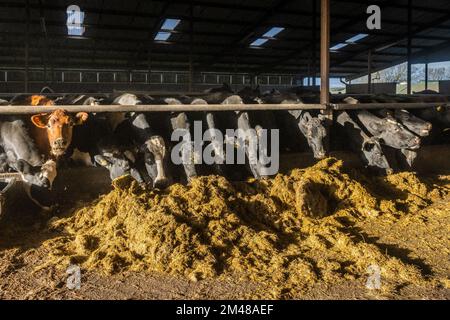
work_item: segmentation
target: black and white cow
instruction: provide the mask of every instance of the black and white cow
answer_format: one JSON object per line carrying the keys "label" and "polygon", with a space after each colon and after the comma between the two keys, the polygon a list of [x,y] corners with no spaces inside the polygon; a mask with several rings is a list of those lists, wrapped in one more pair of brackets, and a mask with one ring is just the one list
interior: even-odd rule
{"label": "black and white cow", "polygon": [[432,124],[415,116],[411,113],[406,110],[400,109],[396,109],[394,112],[394,117],[404,125],[408,129],[412,132],[421,137],[425,137],[429,135],[432,128]]}
{"label": "black and white cow", "polygon": [[[425,137],[429,136],[432,129],[432,124],[421,119],[415,116],[406,110],[398,109],[393,111],[381,110],[377,112],[380,116],[391,121],[391,122],[398,121],[407,129],[419,137]],[[412,167],[414,162],[418,155],[417,153],[417,149],[401,149],[400,152],[404,157],[409,167]]]}
{"label": "black and white cow", "polygon": [[363,162],[368,166],[374,168],[379,168],[384,170],[388,173],[392,173],[392,169],[384,153],[380,144],[379,138],[375,137],[371,137],[365,133],[362,127],[357,122],[353,120],[349,113],[345,111],[342,111],[337,114],[336,121],[337,124],[344,128],[347,135],[351,142],[350,147],[356,152],[361,155]]}
{"label": "black and white cow", "polygon": [[[195,154],[194,150],[193,133],[192,122],[189,118],[187,112],[172,112],[170,116],[170,121],[172,130],[177,132],[177,136],[183,139],[183,143],[181,144],[180,155],[182,159],[182,165],[188,182],[190,182],[193,178],[197,177],[197,172],[196,163],[199,162],[195,159],[199,156]],[[171,105],[180,105],[182,104],[180,100],[175,98],[167,98],[162,101],[166,104]]]}
{"label": "black and white cow", "polygon": [[[328,132],[327,127],[331,125],[330,121],[325,117],[321,115],[319,111],[303,110],[291,110],[287,111],[278,112],[278,121],[284,125],[282,129],[291,139],[300,139],[295,143],[290,142],[291,146],[293,144],[302,145],[303,143],[302,139],[298,133],[301,133],[306,140],[309,147],[311,148],[316,159],[322,159],[326,156],[327,134]],[[304,102],[295,92],[289,91],[283,92],[273,91],[270,93],[266,93],[262,98],[263,103],[283,104],[300,104]],[[285,148],[289,149],[293,148],[295,150],[295,146],[293,147],[286,146]]]}
{"label": "black and white cow", "polygon": [[436,106],[438,107],[427,108],[416,110],[415,109],[414,114],[420,118],[430,122],[434,123],[443,127],[449,128],[450,126],[450,108],[445,106]]}
{"label": "black and white cow", "polygon": [[[167,127],[165,124],[167,117],[165,113],[152,113],[132,112],[126,115],[126,121],[128,125],[128,129],[133,142],[144,155],[147,172],[151,179],[154,187],[159,188],[165,188],[169,183],[169,179],[167,173],[167,140],[164,136],[167,132]],[[134,95],[127,94],[127,96],[123,96],[121,100],[117,101],[118,104],[128,105],[145,104],[159,104],[159,102],[151,97],[147,96],[143,96],[139,99]],[[117,122],[117,118],[114,120]]]}
{"label": "black and white cow", "polygon": [[[105,167],[108,171],[112,180],[124,175],[130,175],[143,187],[149,186],[162,188],[167,184],[160,158],[164,157],[164,150],[161,155],[160,149],[164,149],[164,141],[148,132],[149,126],[146,117],[143,113],[135,113],[115,112],[92,115],[83,127],[76,128],[73,138],[71,158],[88,165],[96,164]],[[135,105],[142,102],[136,95],[126,93],[112,98],[105,102],[120,105]],[[84,104],[99,103],[97,99],[82,96],[77,98],[75,102]],[[155,155],[149,155],[152,151]]]}
{"label": "black and white cow", "polygon": [[6,156],[6,160],[9,167],[16,171],[24,174],[24,180],[39,187],[50,188],[55,177],[44,173],[40,174],[35,172],[35,167],[41,167],[45,164],[43,156],[39,152],[34,141],[29,135],[25,122],[21,119],[17,119],[10,121],[0,121],[0,145]]}
{"label": "black and white cow", "polygon": [[200,97],[204,100],[209,104],[219,104],[229,97],[235,94],[234,92],[228,84],[224,83],[221,87],[212,88],[204,91],[203,95]]}
{"label": "black and white cow", "polygon": [[238,96],[240,96],[245,104],[256,104],[254,103],[260,104],[264,103],[262,99],[261,98],[261,94],[260,87],[258,86],[254,89],[250,87],[246,86],[237,93]]}
{"label": "black and white cow", "polygon": [[399,122],[392,117],[381,118],[366,110],[359,111],[355,111],[354,113],[356,117],[364,126],[368,130],[372,136],[379,138],[381,143],[396,149],[404,149],[415,150],[419,148],[421,142],[420,138],[407,129]]}
{"label": "black and white cow", "polygon": [[44,209],[48,210],[50,208],[44,205],[38,200],[34,194],[48,193],[52,186],[57,174],[56,162],[53,160],[45,160],[38,150],[33,140],[28,134],[28,130],[25,123],[22,119],[12,119],[9,121],[0,121],[0,150],[1,168],[4,173],[14,171],[19,173],[24,184],[26,192],[31,200]]}
{"label": "black and white cow", "polygon": [[77,105],[94,106],[99,105],[102,100],[92,96],[86,95],[68,95],[55,99],[55,104],[58,105]]}
{"label": "black and white cow", "polygon": [[145,186],[145,181],[138,168],[138,164],[136,160],[136,152],[132,145],[122,144],[116,133],[112,129],[106,116],[101,114],[98,114],[90,116],[83,126],[77,127],[74,131],[72,142],[73,152],[69,154],[74,162],[78,161],[85,165],[93,165],[95,163],[109,170],[111,180],[115,179],[128,174],[132,176],[141,186]]}
{"label": "black and white cow", "polygon": [[[322,159],[326,156],[327,152],[326,148],[328,131],[326,127],[330,125],[328,118],[322,116],[319,111],[301,110],[290,110],[279,112],[278,119],[279,122],[286,125],[281,130],[287,132],[284,139],[287,140],[287,144],[286,148],[300,151],[304,145],[303,140],[306,139],[306,143],[313,152],[314,158],[318,159]],[[300,149],[296,148],[295,145],[300,146]]]}

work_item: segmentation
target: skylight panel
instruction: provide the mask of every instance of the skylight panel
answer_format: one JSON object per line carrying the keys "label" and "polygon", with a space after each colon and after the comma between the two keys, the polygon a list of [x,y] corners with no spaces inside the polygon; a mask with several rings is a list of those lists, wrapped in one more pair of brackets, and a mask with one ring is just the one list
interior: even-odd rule
{"label": "skylight panel", "polygon": [[330,51],[337,51],[349,45],[354,44],[359,41],[367,37],[369,35],[367,34],[358,34],[346,40],[345,42],[341,43],[338,44],[330,48]]}
{"label": "skylight panel", "polygon": [[356,42],[361,40],[367,37],[369,35],[367,34],[358,34],[351,38],[345,41],[345,42],[350,44],[352,43],[356,43]]}
{"label": "skylight panel", "polygon": [[176,19],[166,19],[162,25],[161,29],[164,30],[174,30],[180,22],[182,20]]}
{"label": "skylight panel", "polygon": [[330,48],[331,51],[336,51],[341,49],[347,46],[349,44],[345,43],[340,43]]}
{"label": "skylight panel", "polygon": [[258,38],[251,43],[250,46],[250,47],[255,48],[261,48],[261,46],[270,40],[271,40],[277,35],[284,30],[286,29],[282,27],[272,27],[259,38]]}
{"label": "skylight panel", "polygon": [[274,37],[284,30],[286,28],[278,27],[274,27],[272,28],[263,35],[263,37],[270,37],[270,38]]}
{"label": "skylight panel", "polygon": [[268,39],[259,38],[257,39],[250,44],[251,47],[259,47],[263,45],[264,43],[268,42]]}
{"label": "skylight panel", "polygon": [[181,21],[180,19],[165,19],[162,25],[160,30],[157,33],[154,39],[156,41],[167,41],[170,37],[172,33],[170,32],[174,30],[176,30],[175,29]]}
{"label": "skylight panel", "polygon": [[171,34],[170,32],[161,32],[161,31],[157,33],[154,40],[159,41],[167,41]]}

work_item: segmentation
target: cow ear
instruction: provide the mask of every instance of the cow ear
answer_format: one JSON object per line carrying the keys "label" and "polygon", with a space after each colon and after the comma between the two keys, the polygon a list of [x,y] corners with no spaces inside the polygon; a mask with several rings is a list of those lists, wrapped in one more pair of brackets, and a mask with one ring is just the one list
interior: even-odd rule
{"label": "cow ear", "polygon": [[136,161],[136,159],[134,155],[131,151],[127,150],[124,153],[124,155],[127,159],[133,163],[137,162]]}
{"label": "cow ear", "polygon": [[308,122],[310,122],[312,119],[312,117],[310,113],[306,111],[304,112],[303,113],[303,118]]}
{"label": "cow ear", "polygon": [[40,113],[42,114],[34,115],[31,118],[32,123],[37,127],[40,128],[46,128],[48,121],[48,114],[44,113]]}
{"label": "cow ear", "polygon": [[84,112],[80,112],[76,114],[75,119],[75,125],[80,125],[87,121],[88,117],[88,113]]}

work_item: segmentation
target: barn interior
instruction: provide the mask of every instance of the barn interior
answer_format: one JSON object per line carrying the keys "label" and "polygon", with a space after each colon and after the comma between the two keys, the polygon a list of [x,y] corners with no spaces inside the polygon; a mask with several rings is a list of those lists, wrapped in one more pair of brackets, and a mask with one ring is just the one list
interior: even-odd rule
{"label": "barn interior", "polygon": [[[300,207],[306,210],[295,217],[287,214],[262,231],[273,232],[272,227],[288,234],[291,227],[277,226],[282,219],[335,219],[339,236],[342,228],[350,227],[352,234],[350,250],[361,244],[352,238],[360,232],[367,237],[368,260],[382,263],[384,250],[401,262],[388,261],[389,289],[375,294],[357,293],[358,298],[400,298],[405,297],[448,298],[450,265],[442,257],[432,256],[428,250],[416,251],[398,239],[413,238],[414,213],[419,212],[431,222],[415,236],[425,236],[427,229],[433,230],[434,251],[448,251],[449,241],[436,226],[448,227],[448,205],[450,162],[450,79],[438,80],[438,90],[430,90],[429,64],[450,61],[450,2],[442,0],[419,1],[415,0],[367,1],[345,0],[150,0],[75,0],[0,0],[0,123],[9,117],[26,116],[63,109],[70,113],[108,114],[125,112],[167,115],[210,113],[218,119],[226,112],[247,113],[258,112],[268,119],[275,115],[294,112],[309,113],[324,123],[326,159],[318,159],[312,146],[291,147],[292,137],[280,136],[287,146],[280,152],[279,171],[285,177],[258,183],[260,177],[248,170],[244,179],[226,185],[255,220],[263,224],[282,211],[277,202],[267,204],[266,192],[288,202],[286,206],[298,207],[298,194],[304,194]],[[101,166],[85,167],[65,163],[60,167],[52,191],[31,195],[23,179],[14,172],[0,173],[0,204],[1,231],[10,223],[18,233],[6,232],[0,236],[0,252],[7,254],[16,245],[44,247],[55,255],[47,259],[57,268],[68,263],[80,264],[90,271],[104,268],[109,276],[125,270],[148,271],[138,258],[112,253],[115,249],[132,250],[119,241],[109,246],[98,234],[112,235],[116,229],[90,229],[79,224],[89,214],[101,224],[100,207],[117,208],[117,217],[135,208],[127,203],[121,204],[120,197],[138,205],[141,215],[145,207],[132,195],[137,186],[127,178],[111,181],[110,172]],[[419,135],[396,118],[403,111],[433,125],[418,147],[392,147],[382,132],[378,137],[371,130],[361,129],[364,142],[353,149],[347,125],[339,125],[343,115],[349,114],[361,128],[365,120],[359,114],[379,117],[388,123],[392,120],[409,134]],[[297,289],[305,283],[326,282],[337,275],[361,282],[360,258],[345,256],[335,274],[329,258],[321,274],[333,274],[325,281],[319,276],[298,277],[286,287],[273,279],[250,277],[250,281],[275,281],[277,293],[254,293],[246,283],[244,297],[277,299],[307,297],[329,297]],[[220,190],[217,202],[234,210],[222,194],[223,177],[216,172],[193,181],[179,169],[174,184],[164,191],[154,188],[138,194],[156,208],[178,213],[179,207],[167,209],[161,197],[182,197],[183,192],[197,198],[209,188]],[[196,283],[217,276],[218,271],[206,263],[186,268],[174,264],[170,271],[157,260],[151,266],[169,276],[181,275]],[[223,103],[218,101],[196,104],[183,102],[207,98],[211,91],[226,88],[236,94],[246,89],[258,90],[259,100]],[[406,62],[405,92],[398,94],[398,83],[377,81],[375,73]],[[102,298],[106,293],[58,291],[54,295],[48,291],[32,294],[36,298]],[[55,205],[57,221],[40,216],[39,238],[29,236],[30,229],[35,227],[34,213]],[[390,244],[391,236],[371,227],[368,220],[357,220],[367,212],[380,216],[380,227],[399,231]],[[394,158],[386,166],[372,163],[366,157],[375,145]],[[24,275],[20,271],[10,277],[4,297],[24,297],[25,293],[15,279]],[[412,68],[423,64],[424,91],[414,93]],[[113,103],[114,98],[126,94],[153,98],[159,102]],[[93,234],[100,239],[106,258],[95,260],[88,243]],[[121,224],[143,233],[158,229],[154,222],[144,221],[140,227],[127,220]],[[53,233],[61,227],[67,227],[73,242],[55,243]],[[312,181],[310,185],[293,190],[283,184],[284,179],[297,187],[299,170]],[[102,102],[88,105],[74,105],[65,97],[87,96]],[[52,104],[31,105],[16,97],[46,96]],[[215,289],[208,293],[190,292],[186,297],[219,298],[225,293]],[[302,271],[320,274],[316,255],[303,253],[312,264]],[[369,28],[368,21],[377,11],[374,5],[380,9],[381,28]],[[325,220],[314,225],[319,238],[331,232]],[[395,278],[401,273],[414,290],[403,292]],[[396,230],[389,220],[401,219],[412,230]],[[288,259],[274,248],[286,245],[283,240],[266,251],[281,259]],[[140,241],[151,247],[162,243],[144,238],[130,241],[134,247]],[[346,188],[355,193],[350,200],[335,192]],[[155,295],[159,298],[183,298],[182,294],[166,295],[165,289]],[[287,93],[297,99],[277,100],[272,98]],[[234,288],[227,297],[234,299],[243,293]],[[24,219],[14,220],[16,211],[27,212]],[[307,235],[311,247],[318,246],[309,230]],[[250,269],[258,267],[247,261],[234,257]],[[148,299],[151,289],[147,288],[137,296]],[[333,239],[329,255],[339,254]],[[340,286],[334,297],[348,297]],[[280,195],[298,192],[296,200]],[[185,210],[197,210],[194,204],[187,202]],[[262,264],[261,271],[272,273],[272,269]],[[229,270],[241,272],[234,261]],[[215,253],[221,245],[208,243]],[[54,284],[45,282],[42,287],[54,289]],[[346,264],[359,267],[349,273]],[[434,279],[433,285],[423,282],[428,277]],[[61,251],[71,252],[70,257],[60,256]],[[243,238],[260,237],[249,232]],[[353,211],[339,206],[357,206]],[[125,289],[116,298],[126,298]],[[267,216],[257,218],[258,209]],[[364,193],[374,194],[367,202]],[[249,259],[263,259],[263,253]],[[250,183],[252,191],[240,184]],[[208,258],[195,256],[194,262]],[[141,257],[152,259],[146,251]],[[202,219],[192,214],[196,223]],[[203,250],[196,243],[193,250]],[[379,245],[373,252],[369,245]],[[229,233],[230,227],[220,226]],[[423,258],[410,258],[415,254]]]}

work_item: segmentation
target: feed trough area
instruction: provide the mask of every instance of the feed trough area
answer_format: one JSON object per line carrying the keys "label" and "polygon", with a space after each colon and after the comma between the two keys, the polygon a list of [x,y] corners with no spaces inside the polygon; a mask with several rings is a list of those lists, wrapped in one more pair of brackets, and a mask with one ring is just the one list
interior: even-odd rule
{"label": "feed trough area", "polygon": [[383,299],[450,299],[450,94],[448,90],[450,6],[446,1],[376,1],[369,7],[356,1],[162,1],[47,1],[27,0],[11,2],[0,1],[0,176],[0,299],[143,299],[220,300]]}

